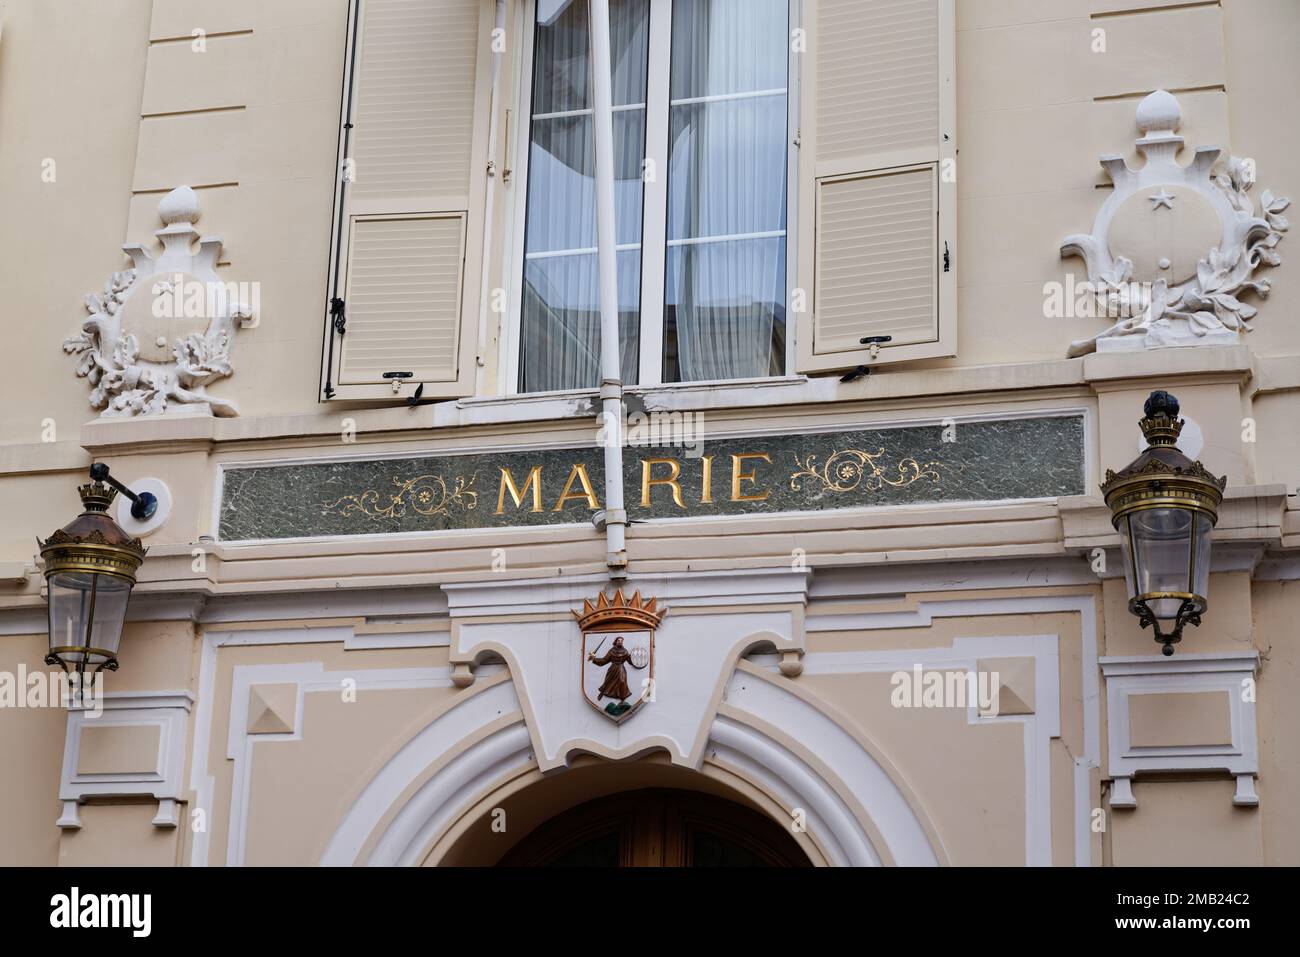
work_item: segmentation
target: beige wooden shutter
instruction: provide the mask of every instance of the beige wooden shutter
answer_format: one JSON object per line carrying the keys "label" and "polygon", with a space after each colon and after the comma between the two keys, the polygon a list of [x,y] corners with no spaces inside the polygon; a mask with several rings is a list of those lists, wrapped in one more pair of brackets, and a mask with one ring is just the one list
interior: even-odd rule
{"label": "beige wooden shutter", "polygon": [[[812,293],[796,316],[797,368],[804,373],[833,371],[870,363],[955,355],[955,173],[954,98],[955,24],[952,0],[807,0],[804,7],[808,46],[801,68],[799,184],[800,196],[799,287]],[[876,355],[862,337],[889,336]]]}
{"label": "beige wooden shutter", "polygon": [[325,380],[337,398],[409,397],[422,382],[424,398],[462,397],[474,392],[488,130],[491,102],[493,0],[358,0],[352,19],[349,75],[352,125],[344,167],[351,179],[342,188],[344,199],[336,213],[336,251],[330,295],[343,298],[344,331],[338,335],[331,319],[326,330]]}

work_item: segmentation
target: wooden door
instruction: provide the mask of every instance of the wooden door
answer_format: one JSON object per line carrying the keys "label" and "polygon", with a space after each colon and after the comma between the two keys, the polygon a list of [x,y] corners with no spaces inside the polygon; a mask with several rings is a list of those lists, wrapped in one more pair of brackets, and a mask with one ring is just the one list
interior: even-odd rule
{"label": "wooden door", "polygon": [[534,830],[503,858],[499,866],[544,867],[757,867],[810,866],[794,839],[776,822],[744,806],[708,795],[680,790],[648,789],[597,799],[564,812]]}

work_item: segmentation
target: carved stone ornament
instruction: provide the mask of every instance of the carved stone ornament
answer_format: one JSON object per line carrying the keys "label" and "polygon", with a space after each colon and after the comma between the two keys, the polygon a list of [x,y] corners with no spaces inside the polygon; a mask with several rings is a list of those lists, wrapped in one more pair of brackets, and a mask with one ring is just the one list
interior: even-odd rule
{"label": "carved stone ornament", "polygon": [[91,383],[90,403],[104,418],[167,413],[171,403],[194,405],[193,411],[233,417],[239,413],[234,403],[208,394],[206,386],[232,373],[229,354],[236,329],[256,326],[255,308],[244,302],[239,288],[218,278],[216,268],[223,242],[218,237],[200,237],[194,226],[201,214],[194,190],[183,186],[169,192],[159,203],[159,217],[165,226],[155,233],[163,247],[157,259],[139,243],[123,246],[135,265],[110,277],[102,295],[89,294],[84,301],[90,316],[83,324],[81,334],[64,341],[64,351],[79,356],[75,374]]}
{"label": "carved stone ornament", "polygon": [[1082,256],[1089,276],[1083,292],[1093,298],[1097,315],[1119,320],[1094,337],[1073,342],[1068,355],[1079,356],[1094,351],[1129,351],[1168,346],[1236,344],[1258,310],[1238,297],[1249,290],[1266,297],[1271,280],[1255,277],[1259,267],[1281,263],[1276,247],[1289,225],[1282,213],[1291,201],[1264,191],[1258,212],[1248,192],[1255,183],[1254,162],[1231,156],[1217,166],[1219,147],[1198,147],[1190,165],[1183,167],[1175,159],[1185,140],[1176,134],[1183,116],[1177,98],[1161,89],[1141,100],[1135,117],[1142,134],[1135,145],[1147,162],[1139,169],[1131,168],[1120,155],[1104,155],[1100,161],[1115,187],[1098,213],[1091,234],[1068,235],[1061,245],[1061,257]]}

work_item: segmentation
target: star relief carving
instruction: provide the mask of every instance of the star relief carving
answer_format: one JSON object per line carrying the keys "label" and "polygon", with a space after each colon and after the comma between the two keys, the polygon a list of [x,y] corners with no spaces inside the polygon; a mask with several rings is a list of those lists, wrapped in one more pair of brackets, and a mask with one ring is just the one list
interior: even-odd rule
{"label": "star relief carving", "polygon": [[1060,250],[1062,257],[1082,256],[1089,274],[1082,291],[1093,299],[1098,314],[1118,321],[1092,337],[1071,343],[1068,354],[1075,357],[1095,351],[1129,351],[1168,346],[1235,344],[1259,310],[1240,298],[1245,294],[1267,297],[1271,279],[1256,275],[1262,267],[1279,266],[1278,244],[1290,225],[1283,213],[1291,201],[1265,190],[1258,209],[1249,193],[1255,181],[1254,163],[1232,156],[1221,160],[1219,147],[1199,147],[1188,167],[1175,160],[1185,140],[1176,133],[1183,115],[1176,97],[1161,89],[1141,100],[1135,115],[1140,134],[1135,146],[1147,162],[1135,170],[1121,156],[1105,155],[1099,160],[1115,187],[1096,216],[1091,233],[1066,236]]}
{"label": "star relief carving", "polygon": [[246,296],[248,284],[229,284],[218,278],[216,268],[223,242],[217,237],[200,237],[194,226],[200,217],[198,198],[188,185],[171,190],[158,204],[163,228],[154,233],[163,246],[157,258],[140,243],[122,246],[133,262],[132,268],[112,273],[102,294],[89,294],[84,301],[90,316],[83,323],[81,333],[64,341],[63,351],[77,356],[76,375],[91,384],[90,403],[104,417],[165,414],[176,404],[220,416],[237,416],[237,405],[207,392],[208,385],[232,374],[230,351],[237,329],[256,326],[256,284],[252,284],[252,297]]}
{"label": "star relief carving", "polygon": [[1172,196],[1162,187],[1157,194],[1148,197],[1153,204],[1152,209],[1154,211],[1162,207],[1172,209],[1174,197]]}

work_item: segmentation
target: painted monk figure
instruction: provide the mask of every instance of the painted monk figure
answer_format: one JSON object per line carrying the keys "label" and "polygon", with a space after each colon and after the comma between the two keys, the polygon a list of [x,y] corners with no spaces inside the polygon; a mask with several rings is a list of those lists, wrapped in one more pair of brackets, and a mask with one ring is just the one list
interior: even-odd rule
{"label": "painted monk figure", "polygon": [[592,654],[588,654],[588,660],[598,666],[608,665],[605,678],[598,692],[598,701],[608,696],[618,702],[623,702],[630,698],[631,694],[627,680],[626,664],[631,658],[630,652],[624,647],[623,637],[619,636],[614,639],[613,645],[605,655],[599,658]]}

